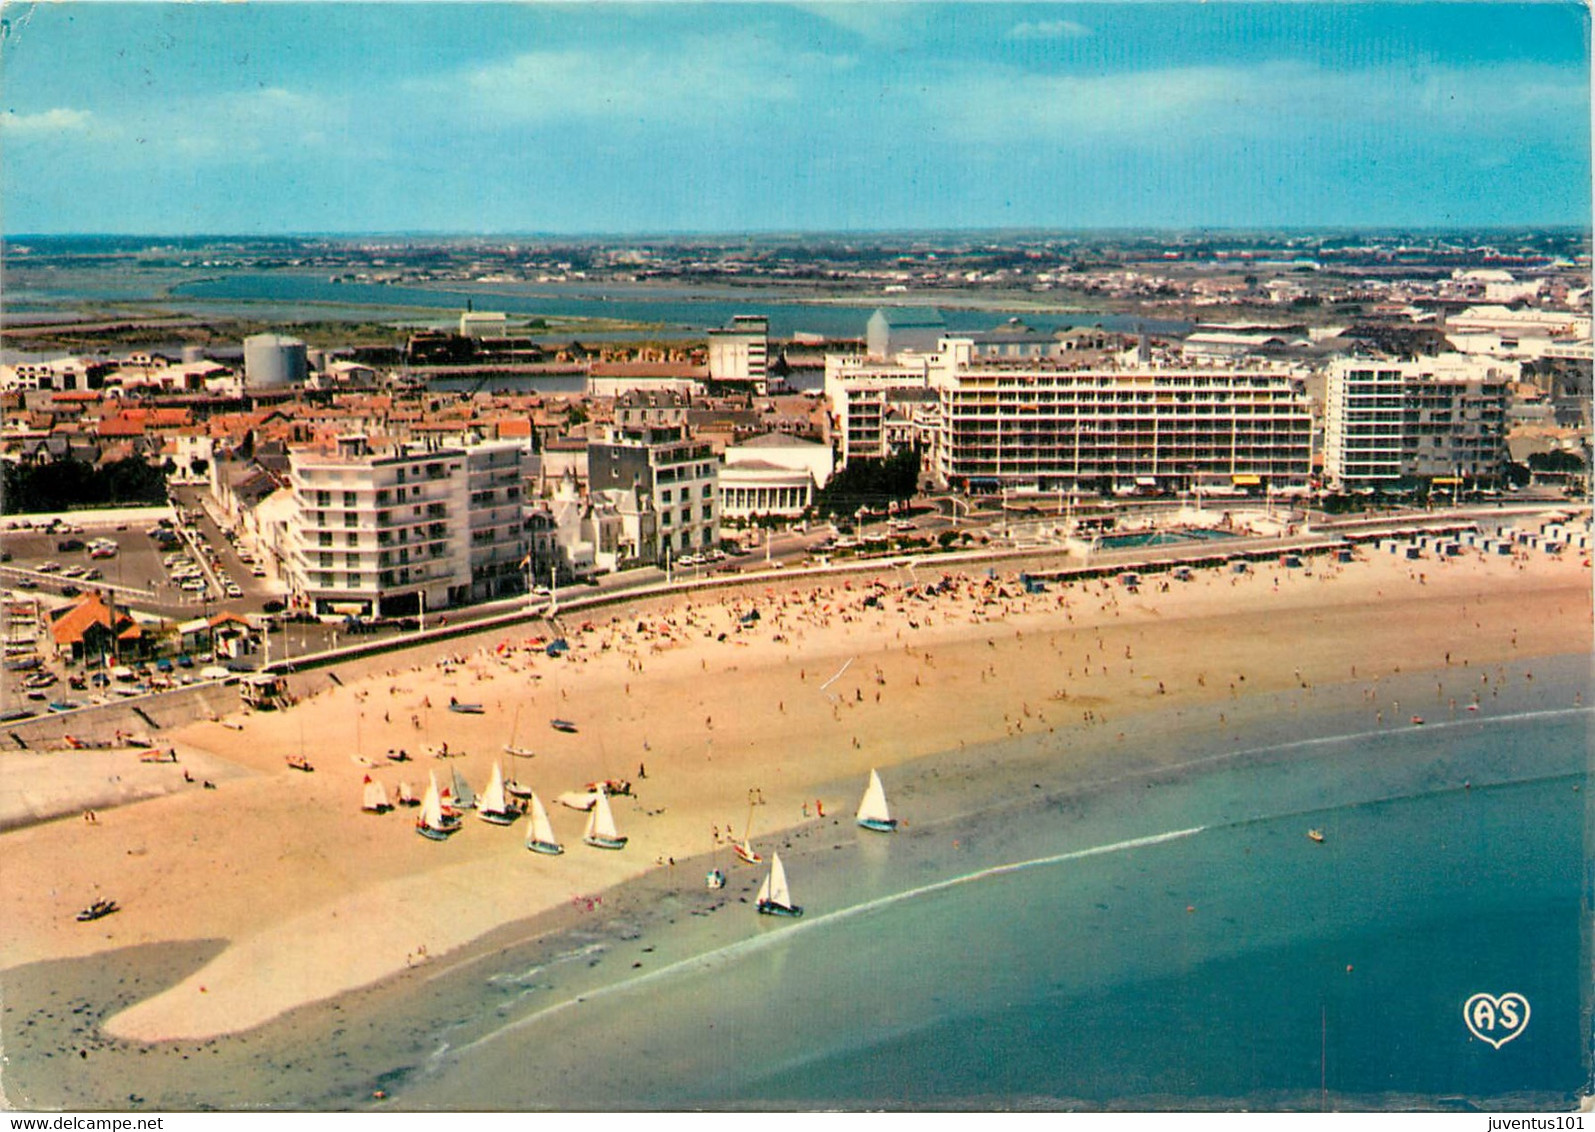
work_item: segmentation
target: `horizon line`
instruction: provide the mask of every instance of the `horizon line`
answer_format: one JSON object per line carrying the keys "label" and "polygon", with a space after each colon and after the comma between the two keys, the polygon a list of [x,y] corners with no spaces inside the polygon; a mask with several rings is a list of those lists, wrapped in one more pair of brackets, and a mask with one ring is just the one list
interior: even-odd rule
{"label": "horizon line", "polygon": [[478,232],[456,229],[362,229],[279,231],[192,231],[188,232],[120,231],[0,232],[0,241],[67,239],[221,239],[234,240],[382,238],[472,240],[526,239],[549,240],[585,239],[590,240],[798,238],[832,238],[1009,235],[1300,234],[1344,234],[1393,235],[1411,233],[1544,232],[1578,232],[1588,235],[1595,230],[1590,221],[1389,224],[1357,223],[1254,225],[1202,224],[1097,225],[1073,227],[1012,225],[882,228],[747,229],[523,230],[510,229]]}

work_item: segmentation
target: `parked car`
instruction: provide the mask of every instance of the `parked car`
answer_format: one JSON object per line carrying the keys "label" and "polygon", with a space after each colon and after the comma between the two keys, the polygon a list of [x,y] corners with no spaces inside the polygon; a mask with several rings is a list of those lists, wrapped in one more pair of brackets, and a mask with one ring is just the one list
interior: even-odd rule
{"label": "parked car", "polygon": [[73,552],[82,550],[85,545],[82,540],[74,538],[69,538],[58,541],[56,545],[58,552]]}

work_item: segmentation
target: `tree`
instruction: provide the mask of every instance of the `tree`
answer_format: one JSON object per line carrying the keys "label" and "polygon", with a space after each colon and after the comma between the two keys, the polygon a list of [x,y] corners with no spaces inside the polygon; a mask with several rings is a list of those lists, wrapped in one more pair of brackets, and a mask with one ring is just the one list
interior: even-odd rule
{"label": "tree", "polygon": [[1536,472],[1561,473],[1580,472],[1584,470],[1585,464],[1582,457],[1572,452],[1557,450],[1553,451],[1531,453],[1527,459],[1528,468]]}
{"label": "tree", "polygon": [[875,508],[913,498],[917,490],[921,453],[917,447],[897,452],[883,460],[854,459],[833,476],[820,493],[816,505],[822,516],[852,515],[863,507]]}

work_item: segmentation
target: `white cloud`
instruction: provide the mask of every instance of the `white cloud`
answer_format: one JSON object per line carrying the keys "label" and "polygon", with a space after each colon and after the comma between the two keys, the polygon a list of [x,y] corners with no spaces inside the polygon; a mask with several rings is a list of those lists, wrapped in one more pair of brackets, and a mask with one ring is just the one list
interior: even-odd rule
{"label": "white cloud", "polygon": [[628,120],[679,120],[703,114],[723,115],[763,105],[794,102],[809,88],[796,77],[825,69],[845,69],[852,60],[781,51],[759,38],[730,43],[723,39],[700,48],[675,45],[668,51],[632,48],[595,51],[571,49],[530,52],[480,67],[454,79],[419,84],[414,88],[431,94],[446,88],[466,97],[465,109],[485,115],[484,125],[493,126],[497,120],[526,121],[602,118]]}
{"label": "white cloud", "polygon": [[12,110],[0,115],[0,130],[8,134],[25,135],[36,135],[85,130],[90,126],[93,116],[90,111],[60,107],[34,113],[21,115]]}
{"label": "white cloud", "polygon": [[1073,20],[1059,19],[1042,21],[1024,21],[1014,25],[1007,34],[1007,38],[1021,40],[1043,40],[1087,37],[1092,34],[1092,29]]}
{"label": "white cloud", "polygon": [[1524,130],[1540,133],[1558,120],[1588,122],[1588,79],[1584,72],[1533,64],[1482,69],[1421,67],[1333,71],[1302,63],[1276,62],[1252,66],[1198,66],[1108,74],[1069,75],[1025,73],[1013,69],[967,68],[923,88],[928,107],[952,133],[968,140],[1008,143],[1068,137],[1196,144],[1218,135],[1287,139],[1319,128],[1384,131],[1391,136],[1496,136]]}

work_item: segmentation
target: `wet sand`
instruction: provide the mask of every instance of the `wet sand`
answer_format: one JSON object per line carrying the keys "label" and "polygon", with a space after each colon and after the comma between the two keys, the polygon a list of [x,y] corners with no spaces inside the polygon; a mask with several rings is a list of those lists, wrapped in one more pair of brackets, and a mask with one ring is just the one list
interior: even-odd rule
{"label": "wet sand", "polygon": [[[1589,653],[1589,573],[1575,560],[1465,558],[1443,564],[1374,560],[1311,572],[1270,567],[1240,578],[1209,572],[1160,592],[1155,578],[1135,596],[1102,581],[1024,597],[1012,580],[965,579],[936,599],[903,600],[891,575],[886,589],[824,584],[776,594],[655,602],[594,626],[564,625],[573,652],[556,661],[511,641],[453,664],[370,676],[278,714],[249,716],[240,731],[207,722],[183,730],[179,744],[241,770],[237,778],[102,812],[93,829],[67,818],[4,834],[7,879],[0,915],[8,1011],[52,960],[106,953],[115,969],[144,944],[208,941],[203,964],[167,966],[170,989],[138,1002],[125,990],[95,1001],[101,1042],[164,1041],[163,1051],[259,1025],[305,1004],[342,997],[308,1012],[318,1016],[367,995],[416,993],[417,980],[526,930],[527,918],[614,923],[619,900],[702,901],[702,862],[728,828],[740,837],[752,808],[754,844],[847,826],[867,768],[880,765],[896,802],[930,823],[935,812],[1034,786],[1153,770],[1130,722],[1152,709],[1185,725],[1254,739],[1260,727],[1281,726],[1279,705],[1347,684],[1371,727],[1409,726],[1413,714],[1439,720],[1491,699],[1536,656]],[[522,824],[503,831],[476,821],[442,846],[414,836],[407,810],[378,817],[357,812],[361,777],[423,785],[425,770],[462,766],[477,790],[510,735],[539,754],[505,767],[538,787],[568,848],[564,858],[539,859],[521,848]],[[608,854],[579,845],[581,816],[552,804],[553,795],[605,776],[632,780],[636,797],[615,804],[627,850]],[[926,814],[931,784],[889,769],[942,751],[936,774],[965,779]],[[117,897],[126,910],[90,926],[72,916],[98,892]],[[1061,734],[1081,741],[1027,760],[1013,739]],[[733,866],[728,902],[756,882],[755,869]],[[420,758],[421,745],[446,741],[463,759]],[[485,705],[481,717],[447,712],[448,696]],[[391,769],[383,754],[402,745],[418,759]],[[285,768],[302,749],[318,768],[310,775]],[[575,736],[549,730],[554,715],[578,721]]]}

